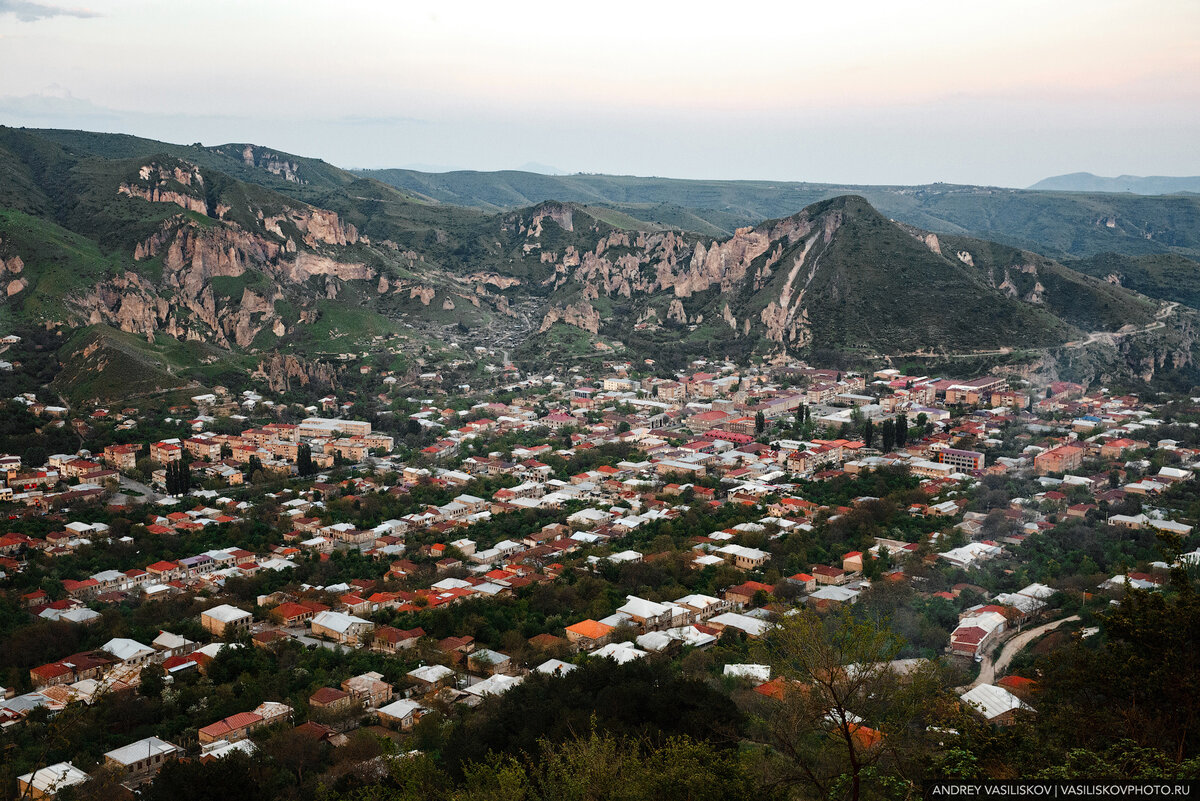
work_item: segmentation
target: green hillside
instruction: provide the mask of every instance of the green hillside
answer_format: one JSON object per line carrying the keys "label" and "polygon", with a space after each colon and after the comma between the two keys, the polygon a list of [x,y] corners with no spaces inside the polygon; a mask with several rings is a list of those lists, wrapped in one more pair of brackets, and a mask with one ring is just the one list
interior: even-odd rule
{"label": "green hillside", "polygon": [[1153,298],[1170,301],[1176,301],[1195,308],[1200,308],[1200,263],[1195,260],[1172,254],[1149,255],[1136,257],[1112,253],[1105,253],[1086,259],[1069,262],[1069,266],[1076,271],[1105,280],[1115,280],[1119,285]]}
{"label": "green hillside", "polygon": [[[476,346],[501,347],[531,364],[605,358],[612,353],[678,366],[695,357],[798,356],[819,363],[880,357],[969,358],[1056,347],[1094,332],[1140,331],[1156,320],[1157,304],[1100,276],[1076,271],[1001,234],[1017,228],[1065,250],[1128,236],[1151,248],[1193,236],[1186,199],[1059,195],[963,187],[871,187],[865,196],[844,194],[837,187],[763,182],[689,182],[621,177],[448,174],[402,189],[313,160],[253,145],[177,145],[121,135],[0,128],[0,324],[6,329],[57,327],[78,330],[61,352],[62,389],[102,398],[124,386],[147,392],[210,382],[278,353],[297,356],[327,383],[344,353],[380,351],[441,357]],[[1140,216],[1167,215],[1163,230],[1143,231],[1133,217],[1096,224],[1112,203],[1131,201]],[[1158,299],[1170,296],[1128,268],[1127,286]],[[527,202],[565,187],[580,197],[574,202]],[[999,231],[992,242],[965,233],[980,228]],[[1165,269],[1161,284],[1178,280],[1178,269]],[[448,196],[476,207],[446,204]]]}

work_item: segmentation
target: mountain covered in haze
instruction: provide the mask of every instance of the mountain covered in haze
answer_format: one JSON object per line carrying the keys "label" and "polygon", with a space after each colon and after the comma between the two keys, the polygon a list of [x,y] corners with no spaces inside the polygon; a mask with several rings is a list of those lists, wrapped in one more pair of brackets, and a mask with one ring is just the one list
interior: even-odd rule
{"label": "mountain covered in haze", "polygon": [[1141,195],[1168,195],[1186,193],[1200,193],[1200,176],[1182,177],[1121,175],[1117,177],[1104,177],[1085,172],[1080,172],[1046,178],[1030,187],[1030,191],[1044,191],[1126,193]]}
{"label": "mountain covered in haze", "polygon": [[0,128],[0,330],[49,329],[59,332],[64,392],[100,397],[216,383],[229,373],[257,372],[275,388],[298,382],[333,383],[348,354],[376,354],[401,371],[461,357],[472,344],[495,349],[531,365],[566,365],[616,354],[678,366],[695,357],[799,356],[819,362],[864,363],[869,359],[1046,352],[1095,342],[1111,348],[1109,363],[1146,378],[1162,368],[1191,370],[1195,323],[1191,312],[1168,310],[1097,268],[1091,276],[1039,253],[951,231],[936,232],[890,219],[861,195],[834,195],[730,231],[706,232],[606,205],[556,200],[500,211],[452,205],[311,159],[255,145],[178,145],[118,135]]}

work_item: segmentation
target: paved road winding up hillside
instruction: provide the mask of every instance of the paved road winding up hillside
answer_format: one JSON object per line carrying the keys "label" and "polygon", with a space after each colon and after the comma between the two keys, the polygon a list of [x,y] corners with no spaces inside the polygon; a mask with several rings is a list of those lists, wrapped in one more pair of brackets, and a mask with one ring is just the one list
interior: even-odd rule
{"label": "paved road winding up hillside", "polygon": [[1011,661],[1015,655],[1033,640],[1043,634],[1054,629],[1067,622],[1080,620],[1079,615],[1073,615],[1023,631],[1005,641],[998,656],[993,659],[994,652],[986,655],[982,661],[979,676],[969,685],[967,689],[984,684],[993,684],[996,673],[1002,671]]}

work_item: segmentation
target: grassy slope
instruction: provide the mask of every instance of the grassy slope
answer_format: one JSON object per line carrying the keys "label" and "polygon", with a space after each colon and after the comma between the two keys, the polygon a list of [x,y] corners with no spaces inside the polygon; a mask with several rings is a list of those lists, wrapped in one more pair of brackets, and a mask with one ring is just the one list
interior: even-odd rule
{"label": "grassy slope", "polygon": [[[1116,330],[1127,324],[1144,325],[1153,319],[1155,305],[1134,294],[1106,282],[1081,274],[1058,263],[1010,246],[978,239],[943,236],[941,242],[943,253],[948,255],[962,251],[970,252],[976,270],[994,285],[1002,284],[1005,274],[1023,298],[1030,296],[1040,282],[1042,302],[1047,309],[1070,324],[1086,330]],[[1036,267],[1036,273],[1023,271],[1026,266]]]}
{"label": "grassy slope", "polygon": [[186,382],[172,372],[188,350],[187,346],[167,337],[160,337],[154,345],[135,335],[125,333],[107,326],[97,325],[79,329],[59,350],[62,368],[52,384],[54,389],[74,402],[82,399],[115,400],[156,393],[184,386]]}
{"label": "grassy slope", "polygon": [[1195,308],[1200,308],[1200,262],[1173,254],[1164,254],[1135,257],[1111,253],[1106,253],[1082,260],[1070,262],[1069,266],[1078,271],[1100,279],[1113,275],[1119,278],[1121,285],[1153,298],[1176,301]]}
{"label": "grassy slope", "polygon": [[86,290],[97,283],[122,271],[126,265],[119,259],[102,252],[94,242],[71,232],[52,222],[10,209],[0,209],[0,258],[19,254],[25,265],[20,277],[29,284],[25,290],[10,298],[0,297],[0,321],[8,323],[38,324],[48,320],[63,319],[68,311],[66,299],[70,294]]}

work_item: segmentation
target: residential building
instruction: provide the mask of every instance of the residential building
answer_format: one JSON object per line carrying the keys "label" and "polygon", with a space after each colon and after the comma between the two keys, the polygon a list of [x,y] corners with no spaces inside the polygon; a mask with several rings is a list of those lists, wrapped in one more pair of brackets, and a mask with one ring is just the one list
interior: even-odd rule
{"label": "residential building", "polygon": [[111,751],[104,754],[105,764],[112,766],[120,772],[127,786],[136,787],[152,779],[159,771],[167,760],[180,757],[184,753],[181,747],[152,736]]}
{"label": "residential building", "polygon": [[249,630],[253,617],[251,613],[227,604],[223,604],[204,611],[201,615],[201,624],[203,628],[218,637],[225,637]]}

